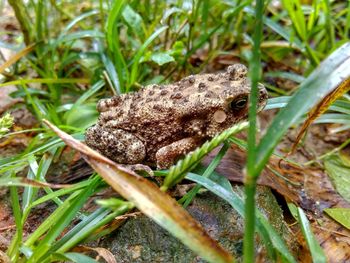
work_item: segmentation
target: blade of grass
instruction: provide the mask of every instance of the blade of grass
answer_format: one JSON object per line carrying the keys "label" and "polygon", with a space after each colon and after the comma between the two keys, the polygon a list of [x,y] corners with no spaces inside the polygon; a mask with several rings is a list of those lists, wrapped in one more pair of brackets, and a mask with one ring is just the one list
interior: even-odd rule
{"label": "blade of grass", "polygon": [[324,209],[324,212],[328,214],[329,216],[340,224],[350,230],[350,209],[348,208],[340,208],[334,207],[336,208],[330,208]]}
{"label": "blade of grass", "polygon": [[88,238],[97,230],[107,224],[118,216],[122,215],[133,208],[135,207],[132,204],[124,201],[121,205],[112,212],[108,211],[103,213],[106,209],[99,209],[97,210],[89,216],[84,219],[75,227],[70,231],[59,241],[50,249],[51,251],[64,252],[68,251],[78,244],[82,241]]}
{"label": "blade of grass", "polygon": [[[216,156],[210,163],[205,171],[202,176],[205,177],[209,178],[210,176],[211,175],[226,153],[230,146],[228,143],[225,143]],[[201,187],[200,185],[196,185],[194,188],[189,191],[186,195],[182,197],[179,201],[180,204],[183,203],[183,207],[185,208],[191,203],[193,199],[196,195],[200,189]]]}
{"label": "blade of grass", "polygon": [[[55,218],[61,218],[63,213],[69,209],[73,202],[84,190],[83,188],[83,190],[74,192],[65,200],[63,204],[56,209],[48,218],[46,218],[44,222],[40,224],[40,225],[27,239],[24,243],[24,246],[30,248],[39,240],[40,240],[40,237],[44,235],[52,226],[52,225],[57,223],[57,219],[56,221]],[[46,252],[45,250],[44,253]]]}
{"label": "blade of grass", "polygon": [[125,59],[121,51],[119,40],[118,25],[119,20],[126,2],[125,0],[118,1],[114,1],[113,5],[109,13],[106,26],[106,36],[109,53],[111,53],[113,58],[112,60],[117,72],[117,74],[120,78],[119,79],[122,90],[124,93],[125,79],[121,76],[123,76],[123,71],[124,69],[127,81],[129,77],[129,74],[125,60]]}
{"label": "blade of grass", "polygon": [[51,192],[44,196],[37,199],[31,203],[31,207],[33,207],[45,202],[49,201],[57,197],[70,194],[72,192],[74,192],[83,188],[87,187],[87,185],[91,182],[87,181],[82,181],[84,182],[77,183],[76,185],[72,185],[68,188],[65,188],[57,190],[53,192]]}
{"label": "blade of grass", "polygon": [[[65,206],[63,204],[52,214],[45,221],[41,226],[46,222],[45,229],[44,227],[40,229],[42,234],[42,231],[48,229],[48,231],[43,239],[41,239],[36,247],[32,256],[28,259],[28,263],[42,262],[48,256],[45,256],[47,252],[57,237],[71,221],[76,215],[79,210],[85,203],[88,198],[95,192],[96,188],[101,182],[100,177],[95,177],[87,188],[78,192],[80,193],[72,198],[69,198],[64,202]],[[41,236],[39,231],[36,235],[32,234],[30,238],[26,242],[26,247],[34,241],[38,241],[37,237]],[[58,221],[53,218],[62,218]],[[40,227],[34,232],[35,234]]]}
{"label": "blade of grass", "polygon": [[167,26],[163,26],[155,31],[142,45],[137,52],[134,57],[132,66],[131,71],[129,83],[126,90],[128,92],[132,84],[133,85],[135,83],[138,76],[139,65],[141,57],[143,56],[148,46],[163,32],[168,28]]}
{"label": "blade of grass", "polygon": [[327,33],[328,45],[328,47],[331,51],[335,46],[335,42],[336,38],[334,28],[332,22],[332,17],[331,4],[329,0],[326,0],[322,1],[324,7],[324,11],[326,23],[325,24]]}
{"label": "blade of grass", "polygon": [[281,97],[272,98],[268,99],[268,102],[263,111],[277,108],[282,108],[286,106],[290,99],[290,96],[279,96]]}
{"label": "blade of grass", "polygon": [[[282,26],[270,18],[266,17],[263,17],[263,21],[266,26],[270,28],[278,34],[284,39],[289,42],[291,46],[294,46],[301,51],[305,50],[304,49],[303,45],[300,39],[296,37],[292,38],[290,30]],[[254,11],[252,7],[246,7],[245,6],[244,11],[250,15],[253,16],[255,15]]]}
{"label": "blade of grass", "polygon": [[44,187],[59,188],[63,188],[70,187],[70,185],[58,184],[54,184],[44,183],[39,181],[33,180],[28,180],[27,178],[19,177],[10,177],[8,178],[0,178],[0,186],[7,186],[5,187],[14,186],[20,186],[24,187],[28,186],[37,187]]}
{"label": "blade of grass", "polygon": [[[346,38],[348,38],[350,31],[349,33],[350,23],[350,12],[347,12],[346,21],[345,23],[344,36],[346,36]],[[348,0],[347,10],[350,10],[350,0]]]}
{"label": "blade of grass", "polygon": [[68,42],[78,40],[84,38],[104,38],[105,36],[103,33],[97,30],[84,30],[86,31],[81,31],[68,34],[64,35],[56,40],[55,45],[56,45],[60,44],[64,42]]}
{"label": "blade of grass", "polygon": [[7,82],[3,83],[0,83],[0,87],[10,86],[13,85],[24,85],[32,83],[49,84],[68,84],[81,83],[86,84],[90,83],[90,79],[82,78],[59,79],[45,78],[39,78],[35,79],[23,79],[12,81]]}
{"label": "blade of grass", "polygon": [[145,31],[145,27],[144,22],[142,18],[130,5],[126,5],[123,10],[122,15],[124,19],[125,22],[129,27],[141,41],[144,39]]}
{"label": "blade of grass", "polygon": [[99,263],[99,262],[92,258],[83,254],[74,252],[68,252],[70,253],[65,253],[63,254],[59,253],[55,253],[51,254],[49,258],[48,257],[49,262],[65,262],[84,263]]}
{"label": "blade of grass", "polygon": [[298,0],[282,0],[283,5],[288,12],[289,16],[293,23],[293,26],[301,39],[306,42],[307,38],[306,22],[305,17],[303,11],[301,7],[301,2]]}
{"label": "blade of grass", "polygon": [[104,54],[102,50],[102,47],[100,47],[101,53],[101,59],[104,65],[106,72],[108,76],[108,79],[107,79],[113,93],[113,95],[121,94],[123,91],[123,90],[120,83],[120,79],[118,76],[118,70],[109,58],[109,57]]}
{"label": "blade of grass", "polygon": [[[27,209],[29,205],[32,201],[35,195],[34,190],[32,186],[26,186],[24,189],[24,190],[22,198],[22,210],[24,211]],[[35,175],[36,175],[38,169],[38,165],[33,155],[29,155],[28,158],[29,169],[28,171],[27,178],[31,180],[35,179]]]}
{"label": "blade of grass", "polygon": [[[35,22],[34,29],[35,27],[34,33],[36,36],[34,37],[38,40],[41,40],[49,37],[46,33],[46,29],[45,31],[46,25],[46,21],[48,21],[44,18],[48,16],[45,15],[46,11],[46,4],[42,1],[44,0],[38,0],[34,6],[35,12],[35,17],[34,15]],[[39,49],[41,49],[40,46]]]}
{"label": "blade of grass", "polygon": [[299,206],[297,210],[298,216],[298,220],[300,224],[303,234],[306,240],[311,253],[313,262],[316,263],[326,263],[327,259],[323,251],[312,232],[310,224],[303,210],[302,210]]}
{"label": "blade of grass", "polygon": [[[17,260],[19,256],[19,248],[22,242],[23,229],[22,220],[22,215],[19,201],[19,197],[18,193],[17,188],[16,186],[10,186],[10,192],[11,202],[13,214],[15,220],[16,228],[16,232],[11,242],[7,252],[11,260],[11,262],[17,262]],[[12,172],[12,176],[10,177],[15,177],[15,172]]]}
{"label": "blade of grass", "polygon": [[69,33],[67,32],[74,27],[77,24],[81,21],[88,17],[93,16],[100,13],[99,12],[98,10],[91,10],[91,11],[84,13],[76,17],[70,22],[68,24],[65,28],[61,31],[60,36],[63,36]]}

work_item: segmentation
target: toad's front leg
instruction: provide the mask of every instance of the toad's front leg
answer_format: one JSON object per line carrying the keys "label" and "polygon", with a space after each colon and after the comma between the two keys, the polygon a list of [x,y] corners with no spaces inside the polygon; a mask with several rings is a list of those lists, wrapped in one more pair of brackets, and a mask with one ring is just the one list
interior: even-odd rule
{"label": "toad's front leg", "polygon": [[175,161],[184,155],[193,150],[200,145],[201,145],[202,141],[201,139],[193,137],[188,137],[172,143],[161,148],[157,151],[156,156],[157,168],[160,169],[166,169],[170,167],[171,165],[175,163]]}

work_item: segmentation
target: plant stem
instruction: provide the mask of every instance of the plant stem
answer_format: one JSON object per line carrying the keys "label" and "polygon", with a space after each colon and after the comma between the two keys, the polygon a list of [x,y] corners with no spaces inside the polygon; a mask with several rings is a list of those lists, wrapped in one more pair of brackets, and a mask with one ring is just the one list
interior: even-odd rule
{"label": "plant stem", "polygon": [[34,36],[32,31],[31,28],[33,28],[33,24],[30,18],[26,12],[26,7],[23,1],[19,0],[9,0],[8,2],[11,6],[15,13],[15,15],[20,25],[22,33],[23,33],[24,41],[27,46],[33,42],[34,40]]}
{"label": "plant stem", "polygon": [[255,222],[255,201],[256,185],[256,181],[254,178],[250,177],[253,180],[245,182],[245,220],[244,241],[243,253],[244,257],[243,262],[249,263],[254,262],[254,244]]}
{"label": "plant stem", "polygon": [[252,85],[250,97],[249,114],[249,121],[250,123],[248,133],[248,148],[247,171],[245,178],[245,223],[244,246],[243,250],[244,252],[244,257],[243,262],[247,263],[254,262],[254,243],[255,221],[255,203],[256,181],[259,174],[255,167],[256,155],[256,120],[258,96],[258,83],[260,79],[261,64],[260,61],[261,60],[260,47],[262,36],[263,25],[262,18],[263,14],[264,0],[256,0],[255,17],[255,29],[253,37],[254,42],[251,61],[250,59],[250,76]]}

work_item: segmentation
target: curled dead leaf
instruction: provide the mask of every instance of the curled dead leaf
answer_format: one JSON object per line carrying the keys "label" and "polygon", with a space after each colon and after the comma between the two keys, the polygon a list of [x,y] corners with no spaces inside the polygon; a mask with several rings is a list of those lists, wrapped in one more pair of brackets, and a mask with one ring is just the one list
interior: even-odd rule
{"label": "curled dead leaf", "polygon": [[331,92],[318,103],[309,113],[307,118],[303,124],[299,132],[290,152],[289,151],[288,155],[296,151],[297,146],[302,138],[305,132],[312,122],[325,112],[331,105],[334,101],[341,97],[344,93],[350,90],[350,79],[346,79],[335,89]]}

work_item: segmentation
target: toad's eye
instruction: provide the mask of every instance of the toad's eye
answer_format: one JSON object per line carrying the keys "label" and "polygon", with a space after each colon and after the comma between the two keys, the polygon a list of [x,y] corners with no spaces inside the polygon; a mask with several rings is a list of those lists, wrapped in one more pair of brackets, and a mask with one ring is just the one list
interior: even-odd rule
{"label": "toad's eye", "polygon": [[230,106],[232,110],[240,110],[246,107],[246,106],[248,102],[248,97],[246,96],[242,97],[237,98],[230,103]]}

